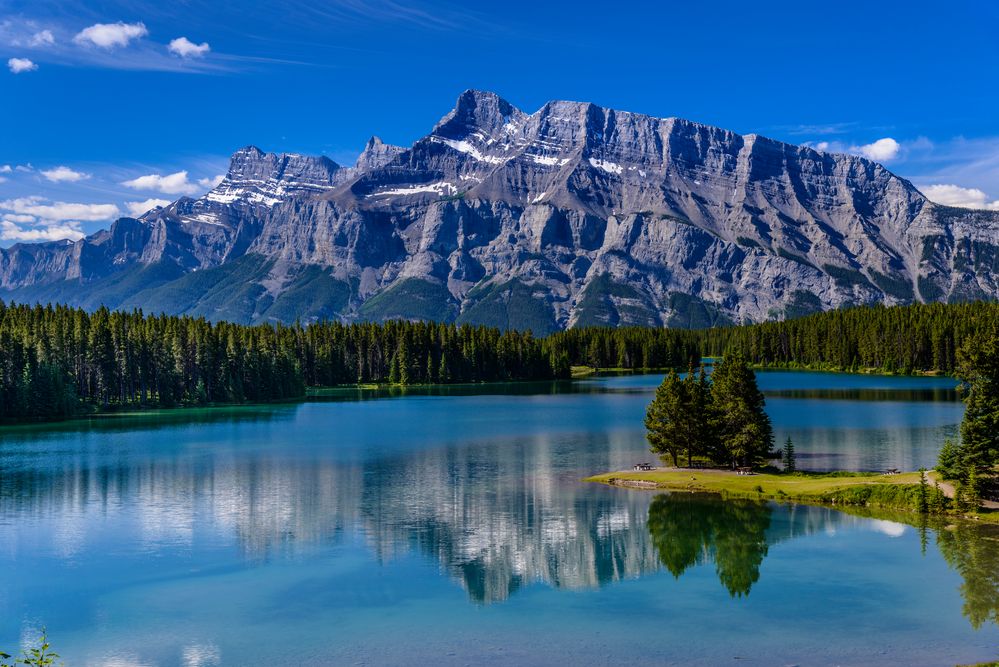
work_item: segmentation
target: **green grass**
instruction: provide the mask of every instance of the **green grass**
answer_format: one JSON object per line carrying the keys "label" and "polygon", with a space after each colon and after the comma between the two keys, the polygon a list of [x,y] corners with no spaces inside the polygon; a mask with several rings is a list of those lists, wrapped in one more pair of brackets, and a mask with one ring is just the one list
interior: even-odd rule
{"label": "green grass", "polygon": [[585,481],[607,482],[611,479],[652,481],[665,488],[678,488],[711,492],[739,493],[752,491],[755,486],[762,486],[775,492],[781,488],[785,493],[806,496],[819,495],[857,485],[882,485],[918,484],[918,471],[889,476],[878,473],[860,473],[852,472],[773,474],[738,475],[728,470],[691,468],[683,469],[656,470],[645,472],[612,472],[589,477]]}
{"label": "green grass", "polygon": [[852,473],[848,472],[738,475],[728,470],[698,469],[670,470],[643,472],[614,472],[589,477],[585,481],[626,486],[634,482],[655,484],[652,488],[681,491],[716,493],[726,497],[755,498],[799,501],[812,504],[869,506],[893,509],[911,509],[915,507],[918,492],[919,472],[911,472],[888,476],[877,473]]}

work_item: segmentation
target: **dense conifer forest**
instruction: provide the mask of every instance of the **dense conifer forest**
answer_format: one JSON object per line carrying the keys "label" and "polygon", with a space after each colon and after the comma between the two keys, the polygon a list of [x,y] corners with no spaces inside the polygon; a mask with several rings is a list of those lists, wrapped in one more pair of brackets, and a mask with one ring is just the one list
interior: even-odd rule
{"label": "dense conifer forest", "polygon": [[560,379],[569,377],[571,366],[634,369],[685,369],[702,355],[737,353],[753,364],[855,370],[875,368],[893,372],[938,371],[952,374],[957,368],[957,351],[965,339],[999,322],[999,305],[991,303],[861,308],[818,314],[795,320],[697,331],[659,328],[582,328],[536,338],[529,333],[463,325],[418,322],[245,326],[196,318],[98,310],[92,312],[61,306],[31,306],[0,303],[0,421],[46,421],[95,411],[284,400],[304,397],[306,387],[375,383],[418,384]]}
{"label": "dense conifer forest", "polygon": [[953,375],[958,367],[958,349],[972,335],[992,329],[999,323],[999,304],[991,302],[974,302],[959,304],[919,304],[891,307],[859,307],[819,313],[796,319],[699,331],[704,355],[715,356],[736,352],[752,364],[781,367],[804,367],[847,371],[876,370],[906,374],[922,371],[937,371]]}

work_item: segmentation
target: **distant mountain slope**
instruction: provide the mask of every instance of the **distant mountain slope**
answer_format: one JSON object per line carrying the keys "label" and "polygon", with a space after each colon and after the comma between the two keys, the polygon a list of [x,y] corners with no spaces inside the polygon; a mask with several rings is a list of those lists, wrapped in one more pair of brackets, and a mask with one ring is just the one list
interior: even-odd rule
{"label": "distant mountain slope", "polygon": [[467,90],[431,133],[406,150],[371,139],[354,167],[347,168],[321,157],[264,153],[251,146],[234,153],[226,179],[200,199],[185,198],[136,219],[126,218],[76,243],[20,244],[0,252],[0,298],[65,302],[85,306],[136,307],[246,322],[411,318],[464,321],[543,332],[581,324],[701,326],[784,317],[854,304],[968,300],[999,297],[999,213],[941,207],[877,163],[855,156],[832,154],[672,118],[656,118],[572,102],[551,102],[533,114],[525,114],[494,94]]}

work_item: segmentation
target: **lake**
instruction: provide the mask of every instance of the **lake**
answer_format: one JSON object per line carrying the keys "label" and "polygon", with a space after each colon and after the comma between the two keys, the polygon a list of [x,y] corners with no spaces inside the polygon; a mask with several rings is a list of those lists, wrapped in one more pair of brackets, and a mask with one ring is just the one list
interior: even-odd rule
{"label": "lake", "polygon": [[[641,420],[660,375],[632,375],[556,383],[397,390],[332,390],[318,400],[297,404],[164,412],[0,431],[0,647],[9,651],[44,626],[69,665],[128,666],[466,664],[953,665],[999,658],[999,534],[988,526],[920,524],[915,516],[858,516],[824,508],[639,491],[582,483],[581,477],[650,460]],[[797,372],[763,372],[758,374],[779,443],[792,436],[801,468],[875,470],[932,466],[942,439],[955,434],[963,412],[951,379],[860,376]]]}

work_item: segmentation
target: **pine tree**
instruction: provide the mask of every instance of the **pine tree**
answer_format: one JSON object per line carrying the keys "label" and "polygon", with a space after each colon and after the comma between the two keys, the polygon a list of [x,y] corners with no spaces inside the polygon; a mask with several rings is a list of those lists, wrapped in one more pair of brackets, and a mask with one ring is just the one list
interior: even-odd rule
{"label": "pine tree", "polygon": [[669,456],[673,465],[679,465],[680,455],[685,449],[684,445],[686,441],[685,424],[687,399],[685,386],[675,371],[671,371],[656,390],[655,397],[647,409],[645,423],[650,448],[653,453]]}
{"label": "pine tree", "polygon": [[917,511],[923,514],[929,513],[930,507],[930,502],[927,478],[927,472],[925,468],[920,468],[919,471],[920,476],[919,483],[919,488],[917,502]]}
{"label": "pine tree", "polygon": [[715,369],[712,378],[712,394],[714,407],[716,431],[720,441],[720,448],[715,457],[727,461],[733,466],[738,465],[754,466],[762,463],[773,445],[772,425],[765,411],[765,399],[757,385],[755,375],[741,356],[726,356]]}
{"label": "pine tree", "polygon": [[793,442],[790,436],[788,436],[785,442],[783,450],[783,457],[784,471],[787,473],[796,473],[796,455]]}
{"label": "pine tree", "polygon": [[400,380],[399,363],[398,354],[393,354],[390,361],[388,379],[389,384],[398,384]]}

